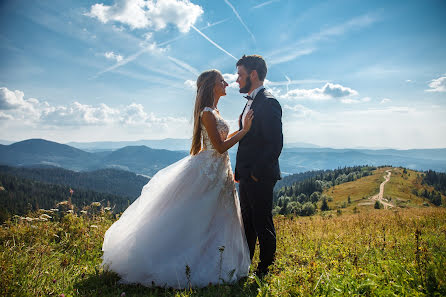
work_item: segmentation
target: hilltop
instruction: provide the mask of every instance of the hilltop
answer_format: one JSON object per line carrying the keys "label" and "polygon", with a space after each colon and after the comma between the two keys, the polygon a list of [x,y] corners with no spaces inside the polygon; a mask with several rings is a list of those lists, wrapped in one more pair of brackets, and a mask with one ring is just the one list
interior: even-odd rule
{"label": "hilltop", "polygon": [[[324,190],[323,193],[329,197],[328,202],[329,209],[335,210],[340,209],[344,212],[348,212],[367,211],[375,207],[375,203],[377,198],[373,199],[380,191],[380,185],[386,180],[385,176],[389,176],[389,181],[385,183],[381,202],[386,204],[386,207],[393,208],[429,207],[434,205],[428,198],[422,195],[426,191],[430,193],[436,189],[422,181],[425,173],[403,168],[383,167],[375,170],[372,175],[351,182],[347,182]],[[442,201],[446,201],[446,196],[440,193]]]}

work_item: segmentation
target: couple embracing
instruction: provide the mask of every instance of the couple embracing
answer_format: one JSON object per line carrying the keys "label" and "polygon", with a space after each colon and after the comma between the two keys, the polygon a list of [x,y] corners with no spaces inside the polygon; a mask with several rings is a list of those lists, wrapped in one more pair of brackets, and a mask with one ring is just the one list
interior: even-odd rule
{"label": "couple embracing", "polygon": [[[158,172],[143,188],[140,196],[127,208],[119,219],[104,234],[102,265],[120,275],[120,283],[139,283],[150,287],[155,286],[181,288],[190,286],[201,287],[222,282],[233,282],[248,275],[258,237],[260,249],[260,261],[256,271],[256,275],[265,275],[273,262],[276,248],[276,237],[272,216],[273,188],[280,175],[278,159],[282,149],[283,143],[280,103],[262,86],[268,69],[262,56],[252,55],[243,57],[236,63],[240,93],[247,93],[247,103],[239,118],[239,130],[230,134],[227,122],[221,117],[217,106],[220,98],[226,95],[225,89],[228,85],[219,70],[204,71],[197,79],[197,90],[194,113],[194,126],[190,155]],[[236,161],[235,175],[233,175],[227,150],[239,142]],[[237,193],[234,180],[239,182],[240,199]]]}

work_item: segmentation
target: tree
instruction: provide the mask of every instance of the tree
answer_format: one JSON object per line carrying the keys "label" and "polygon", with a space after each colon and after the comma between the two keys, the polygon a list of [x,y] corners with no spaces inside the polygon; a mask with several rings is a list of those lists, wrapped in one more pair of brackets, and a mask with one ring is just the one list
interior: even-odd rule
{"label": "tree", "polygon": [[310,196],[310,201],[314,203],[314,202],[318,202],[320,198],[320,192],[313,192]]}
{"label": "tree", "polygon": [[327,198],[325,197],[323,197],[322,202],[321,209],[320,207],[321,211],[326,211],[330,209],[328,205]]}
{"label": "tree", "polygon": [[374,207],[376,209],[382,209],[383,208],[383,204],[379,201],[376,201]]}
{"label": "tree", "polygon": [[309,216],[313,215],[316,211],[316,209],[312,203],[310,202],[305,202],[307,203],[303,204],[302,209],[300,215],[303,216]]}
{"label": "tree", "polygon": [[434,193],[431,201],[434,205],[439,206],[442,204],[441,195],[438,191],[437,193]]}

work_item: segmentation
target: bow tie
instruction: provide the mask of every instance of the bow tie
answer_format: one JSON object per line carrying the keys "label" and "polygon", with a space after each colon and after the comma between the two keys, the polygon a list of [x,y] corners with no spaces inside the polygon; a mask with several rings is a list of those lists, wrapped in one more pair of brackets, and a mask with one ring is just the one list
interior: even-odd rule
{"label": "bow tie", "polygon": [[244,96],[244,98],[246,98],[248,100],[253,100],[253,98],[252,97],[248,95],[249,96]]}

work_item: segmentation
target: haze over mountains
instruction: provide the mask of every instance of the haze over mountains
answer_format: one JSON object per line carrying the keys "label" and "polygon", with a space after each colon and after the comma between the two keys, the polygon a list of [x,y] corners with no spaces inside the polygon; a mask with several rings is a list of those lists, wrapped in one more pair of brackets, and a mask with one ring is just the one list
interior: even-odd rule
{"label": "haze over mountains", "polygon": [[[7,145],[0,145],[0,164],[12,166],[39,167],[60,167],[77,171],[88,171],[106,168],[116,168],[151,176],[161,169],[175,162],[188,155],[189,145],[189,139],[144,140],[137,142],[73,143],[73,145],[86,148],[84,150],[67,145],[40,139],[31,139]],[[418,170],[431,170],[446,172],[446,149],[423,149],[405,150],[385,149],[381,150],[359,149],[346,149],[289,147],[285,146],[280,157],[281,169],[284,175],[314,170],[333,169],[346,166],[363,165],[371,165],[375,166],[384,165],[401,166]],[[236,148],[232,148],[229,152],[233,167],[235,164]],[[149,143],[156,148],[149,147],[140,143]],[[124,144],[133,144],[130,146],[121,147]]]}

